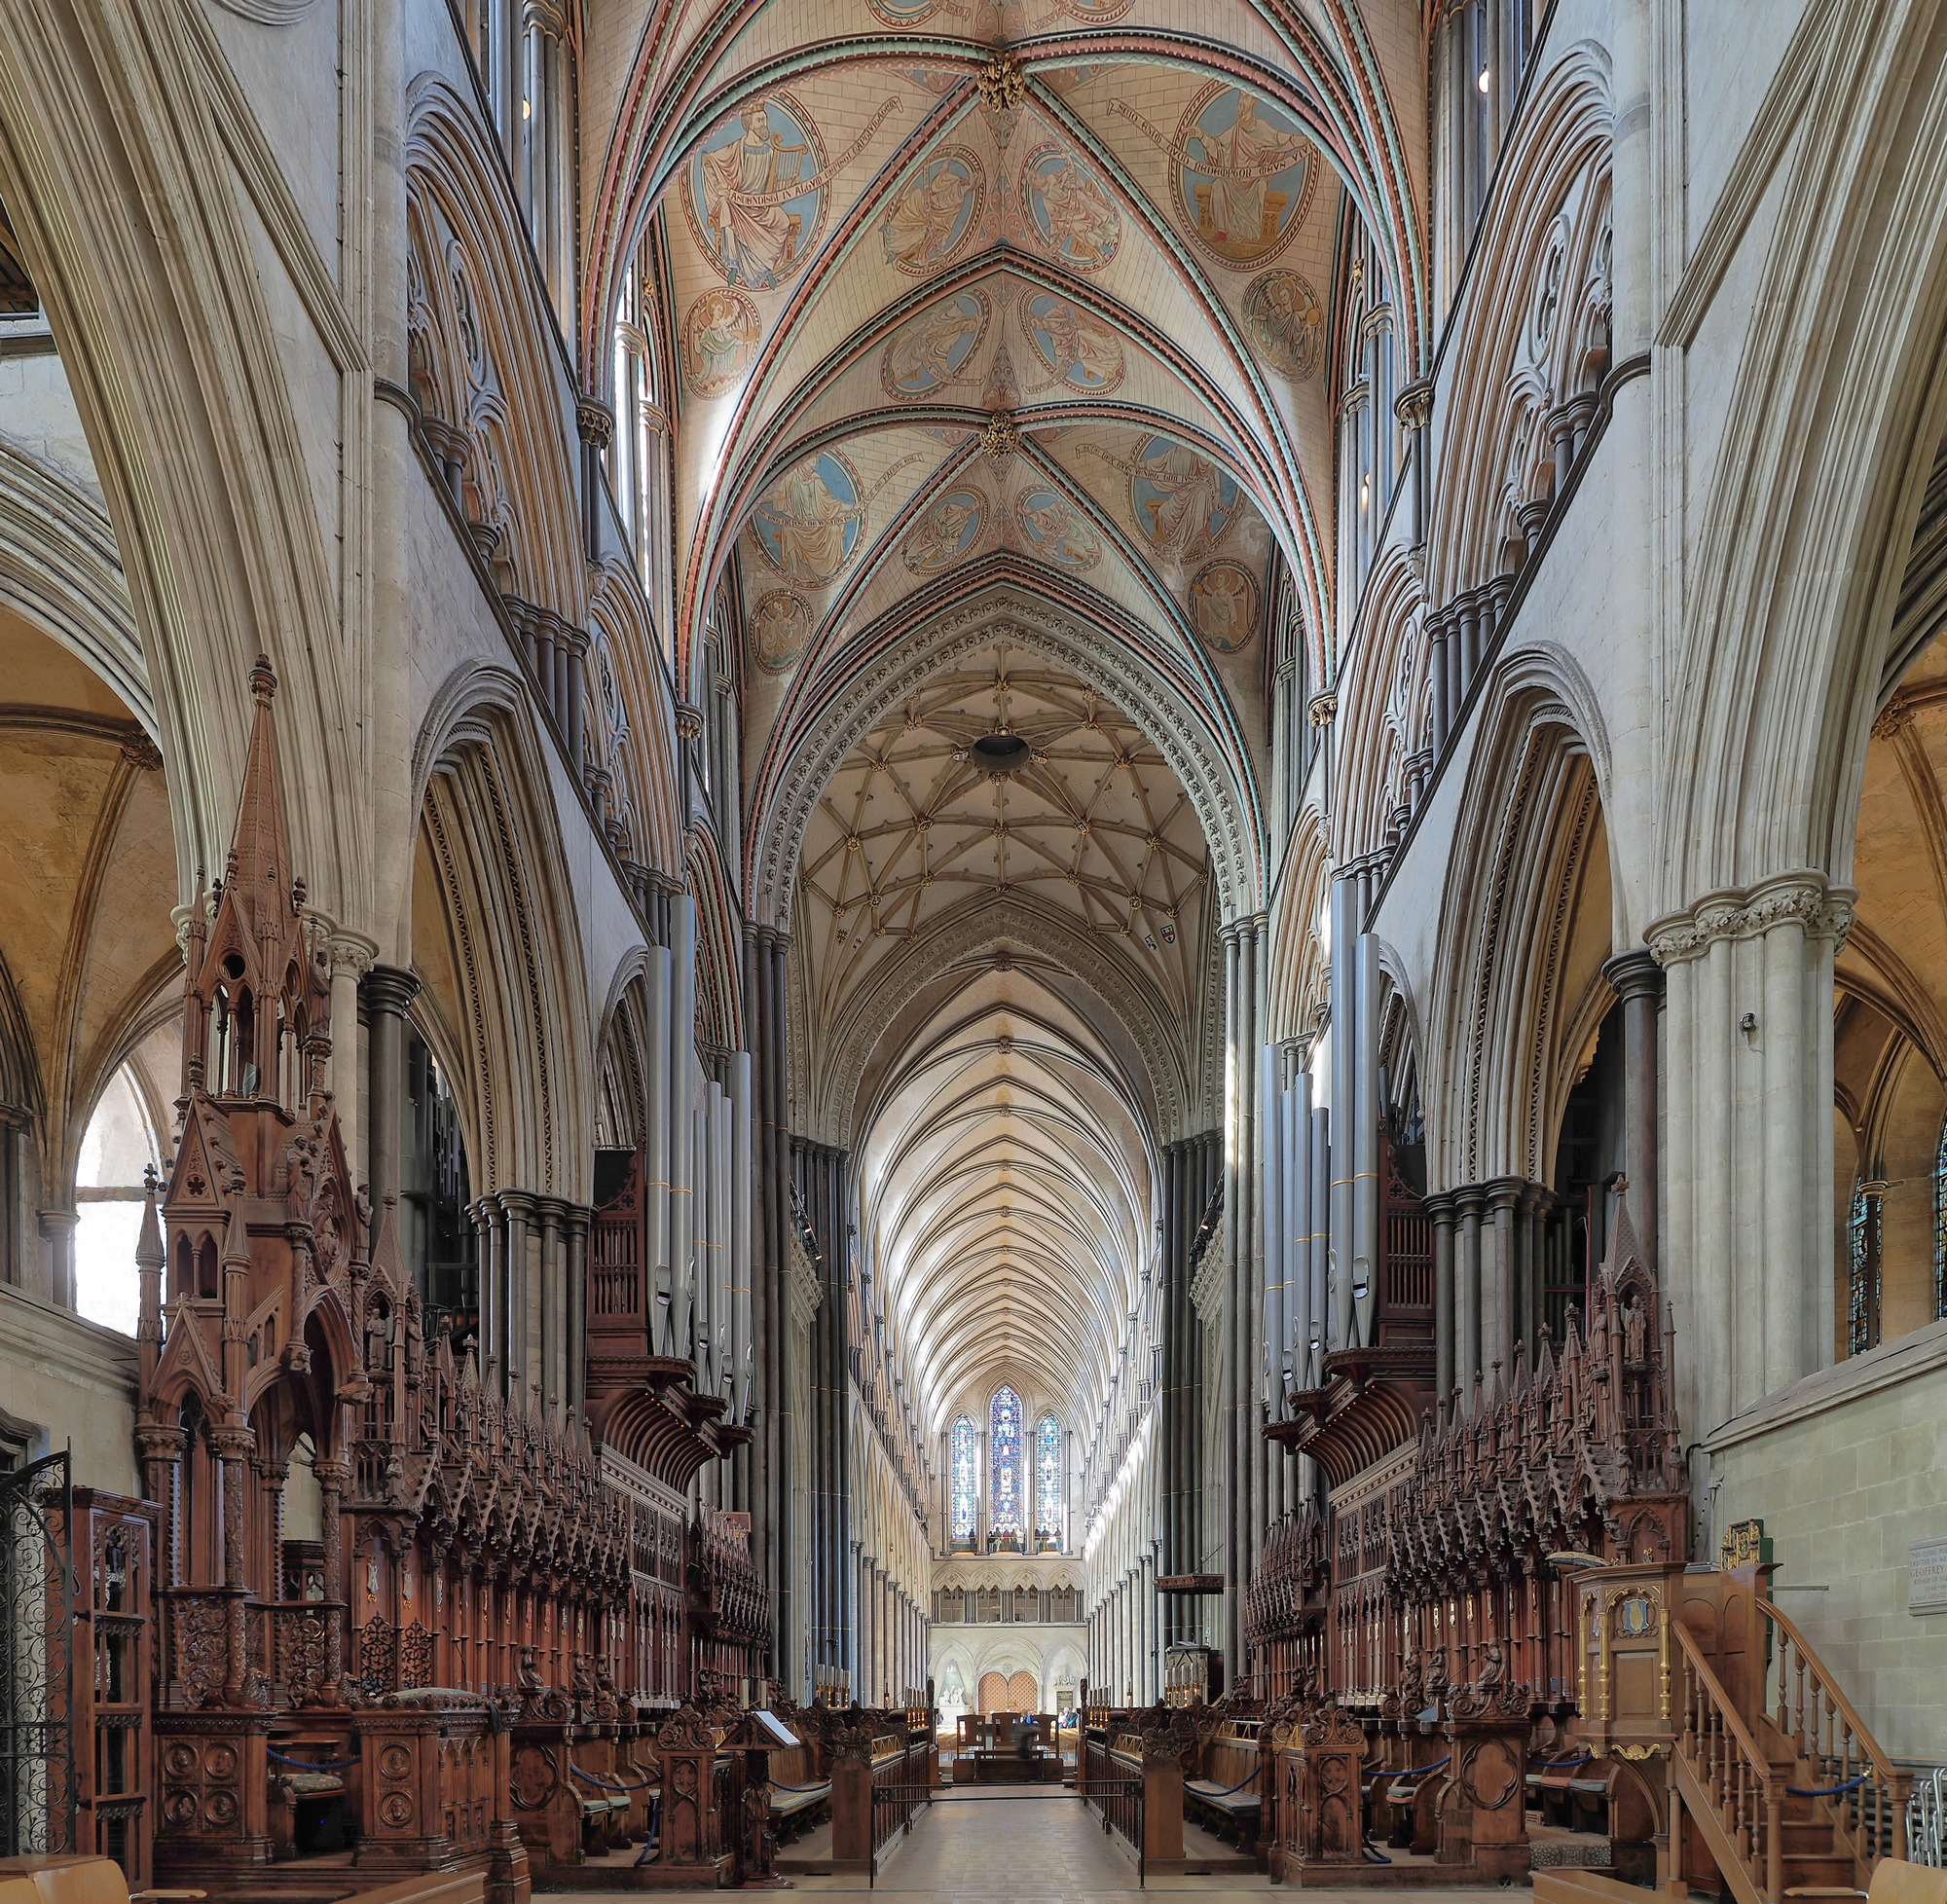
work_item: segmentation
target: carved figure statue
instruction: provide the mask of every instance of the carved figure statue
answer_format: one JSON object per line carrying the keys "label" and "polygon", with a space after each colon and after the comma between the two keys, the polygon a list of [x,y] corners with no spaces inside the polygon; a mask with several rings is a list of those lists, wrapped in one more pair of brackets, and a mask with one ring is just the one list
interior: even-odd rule
{"label": "carved figure statue", "polygon": [[1648,1320],[1647,1305],[1633,1297],[1624,1311],[1625,1361],[1633,1365],[1644,1362]]}
{"label": "carved figure statue", "polygon": [[1489,1638],[1487,1644],[1484,1662],[1477,1680],[1477,1687],[1482,1690],[1497,1687],[1506,1681],[1506,1665],[1504,1653],[1498,1639]]}

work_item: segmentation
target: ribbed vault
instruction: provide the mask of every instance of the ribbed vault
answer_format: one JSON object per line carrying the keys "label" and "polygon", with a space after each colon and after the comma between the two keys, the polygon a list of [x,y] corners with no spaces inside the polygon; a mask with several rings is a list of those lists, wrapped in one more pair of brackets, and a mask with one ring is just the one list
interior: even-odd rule
{"label": "ribbed vault", "polygon": [[1150,1262],[1157,1146],[1190,1122],[1197,1067],[1188,1029],[1203,1020],[1211,918],[1208,856],[1196,814],[1168,763],[1127,714],[1074,673],[1000,638],[964,655],[869,730],[829,775],[804,836],[792,908],[793,1124],[850,1151],[860,1193],[860,1262],[871,1336],[924,1435],[937,1433],[957,1397],[1009,1372],[1038,1394],[1061,1397],[1074,1424],[1096,1416],[1127,1351]]}

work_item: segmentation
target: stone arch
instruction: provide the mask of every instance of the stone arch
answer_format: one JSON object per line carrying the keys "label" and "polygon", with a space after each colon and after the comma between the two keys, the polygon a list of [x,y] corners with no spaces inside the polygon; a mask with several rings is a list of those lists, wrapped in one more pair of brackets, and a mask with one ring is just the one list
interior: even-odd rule
{"label": "stone arch", "polygon": [[863,1088],[880,1047],[897,1039],[912,1009],[924,1008],[931,991],[958,985],[962,976],[988,966],[996,949],[1004,946],[1019,970],[1057,972],[1106,1008],[1126,1035],[1124,1088],[1157,1133],[1178,1133],[1192,1118],[1190,1082],[1164,1005],[1139,978],[1058,920],[1011,900],[975,904],[919,940],[854,1003],[843,1021],[831,1029],[824,1105],[802,1107],[802,1116],[819,1122],[830,1119],[828,1140],[846,1147],[870,1118]]}
{"label": "stone arch", "polygon": [[566,863],[538,733],[520,682],[506,670],[464,668],[437,693],[413,753],[419,842],[409,923],[416,966],[454,1038],[453,1075],[477,1192],[518,1188],[585,1200],[592,1155],[590,1066],[593,1046],[574,896],[560,885],[555,869]]}
{"label": "stone arch", "polygon": [[601,565],[590,599],[591,647],[586,674],[588,706],[584,726],[595,773],[607,773],[607,824],[619,828],[616,849],[625,862],[640,862],[672,881],[679,876],[682,853],[678,770],[674,753],[675,707],[669,677],[659,662],[660,646],[639,580],[630,565],[612,556]]}
{"label": "stone arch", "polygon": [[808,693],[788,702],[753,792],[747,849],[751,911],[759,922],[790,929],[790,890],[807,827],[823,788],[853,748],[922,681],[1004,634],[1009,641],[1096,683],[1162,753],[1192,801],[1204,833],[1224,921],[1247,915],[1258,907],[1264,879],[1261,808],[1250,763],[1214,716],[1122,643],[1021,591],[1004,587],[930,622],[906,641],[811,706]]}
{"label": "stone arch", "polygon": [[447,480],[501,593],[582,628],[587,619],[588,583],[569,425],[546,374],[558,355],[508,195],[488,182],[497,157],[482,145],[477,116],[440,76],[422,72],[407,92],[408,370]]}
{"label": "stone arch", "polygon": [[1413,782],[1430,770],[1430,730],[1432,716],[1426,649],[1421,634],[1424,600],[1407,551],[1389,544],[1377,564],[1366,594],[1355,661],[1342,687],[1336,726],[1341,751],[1333,804],[1335,857],[1341,863],[1385,846],[1399,838],[1415,800]]}
{"label": "stone arch", "polygon": [[725,1052],[744,1048],[744,1004],[742,994],[741,932],[736,904],[714,834],[704,827],[694,827],[688,835],[687,871],[696,905],[698,942],[697,1004],[699,1025],[705,1042]]}
{"label": "stone arch", "polygon": [[1611,773],[1606,736],[1588,682],[1565,652],[1545,647],[1522,650],[1498,664],[1487,686],[1480,731],[1453,836],[1459,845],[1442,906],[1437,964],[1427,993],[1421,1079],[1428,1128],[1429,1188],[1448,1188],[1506,1173],[1541,1181],[1561,1110],[1562,1042],[1581,1014],[1561,1009],[1572,934],[1594,856],[1612,897],[1602,956],[1626,942],[1618,879],[1604,819]]}
{"label": "stone arch", "polygon": [[[1809,89],[1790,122],[1804,129],[1783,165],[1782,210],[1749,307],[1753,315],[1700,526],[1686,600],[1659,824],[1669,842],[1659,905],[1673,914],[1703,894],[1743,890],[1800,867],[1848,883],[1868,734],[1883,689],[1890,634],[1947,409],[1947,24],[1932,8],[1910,6],[1868,15],[1838,8],[1772,84]],[[1672,307],[1663,330],[1671,343],[1689,345],[1722,277],[1720,270]],[[1761,114],[1740,172],[1772,165]],[[1835,287],[1830,296],[1803,297],[1805,284]]]}
{"label": "stone arch", "polygon": [[0,603],[48,635],[105,680],[153,741],[161,737],[140,638],[111,522],[99,503],[47,465],[0,442]]}
{"label": "stone arch", "polygon": [[1435,604],[1521,566],[1531,534],[1547,512],[1565,467],[1557,469],[1551,428],[1559,411],[1587,398],[1585,422],[1596,414],[1584,339],[1595,308],[1606,309],[1609,164],[1614,126],[1609,55],[1599,45],[1578,41],[1543,75],[1517,121],[1515,141],[1500,162],[1490,217],[1477,240],[1470,271],[1487,295],[1472,299],[1453,351],[1458,370],[1445,407],[1435,483],[1445,505],[1434,512],[1426,558],[1427,597]]}
{"label": "stone arch", "polygon": [[[176,826],[178,892],[194,891],[197,867],[223,864],[231,798],[247,753],[251,701],[240,689],[259,652],[269,655],[288,687],[280,717],[289,828],[315,908],[340,924],[360,924],[373,907],[374,869],[369,837],[334,790],[362,784],[357,699],[302,441],[214,101],[204,79],[206,23],[200,12],[117,0],[83,11],[73,0],[22,0],[0,14],[0,194],[53,329],[105,494],[143,652]],[[340,376],[369,383],[371,372],[349,328],[321,307],[321,336]]]}

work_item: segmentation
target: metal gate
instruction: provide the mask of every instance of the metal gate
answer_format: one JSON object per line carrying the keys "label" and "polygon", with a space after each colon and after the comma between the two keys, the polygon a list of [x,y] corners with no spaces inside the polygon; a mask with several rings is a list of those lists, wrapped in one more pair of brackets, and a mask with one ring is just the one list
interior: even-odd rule
{"label": "metal gate", "polygon": [[76,1582],[65,1555],[73,1517],[69,1455],[64,1450],[0,1478],[0,1856],[74,1851],[76,1810],[73,1631]]}

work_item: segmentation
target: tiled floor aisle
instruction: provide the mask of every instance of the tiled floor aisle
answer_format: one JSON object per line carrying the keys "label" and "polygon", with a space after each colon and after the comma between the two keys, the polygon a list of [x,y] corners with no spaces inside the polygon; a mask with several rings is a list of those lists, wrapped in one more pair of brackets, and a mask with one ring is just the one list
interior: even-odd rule
{"label": "tiled floor aisle", "polygon": [[[1132,1863],[1103,1832],[1093,1814],[1072,1795],[975,1802],[946,1802],[934,1805],[881,1870],[878,1891],[907,1897],[978,1900],[982,1904],[1134,1892],[1136,1873]],[[802,1887],[823,1889],[838,1881],[806,1881]]]}
{"label": "tiled floor aisle", "polygon": [[[1072,1795],[941,1802],[932,1806],[883,1863],[875,1891],[857,1878],[799,1877],[795,1887],[836,1901],[898,1897],[901,1904],[1058,1904],[1069,1898],[1139,1897],[1134,1864],[1103,1834],[1098,1820]],[[1152,1877],[1147,1893],[1193,1893],[1209,1904],[1240,1904],[1271,1890],[1267,1878],[1251,1874],[1206,1877]],[[1283,1891],[1277,1893],[1313,1904],[1370,1904],[1374,1892]],[[1416,1892],[1414,1904],[1483,1904],[1483,1892]]]}
{"label": "tiled floor aisle", "polygon": [[[1265,1876],[1152,1877],[1145,1893],[1137,1890],[1135,1864],[1103,1835],[1098,1819],[1071,1795],[941,1802],[932,1806],[882,1864],[876,1890],[858,1878],[798,1877],[795,1888],[836,1901],[898,1897],[901,1904],[1058,1904],[1068,1899],[1193,1893],[1207,1904],[1242,1904],[1273,1889]],[[1371,1904],[1375,1892],[1279,1889],[1276,1894],[1312,1904]],[[1483,1891],[1416,1891],[1414,1904],[1485,1904]]]}

